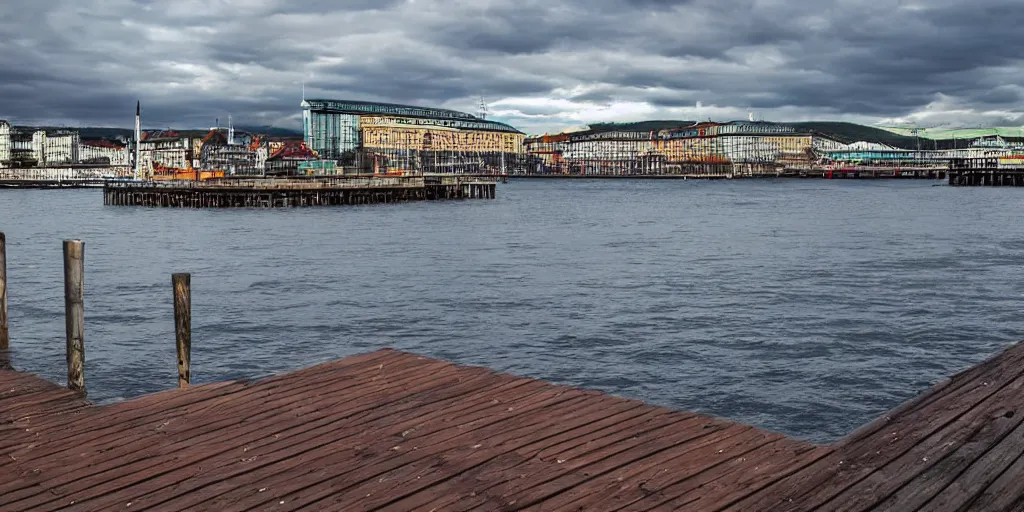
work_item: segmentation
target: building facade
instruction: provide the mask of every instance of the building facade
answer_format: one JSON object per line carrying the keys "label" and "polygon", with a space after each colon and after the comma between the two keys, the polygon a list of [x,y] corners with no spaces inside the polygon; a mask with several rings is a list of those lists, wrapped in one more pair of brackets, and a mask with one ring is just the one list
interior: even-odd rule
{"label": "building facade", "polygon": [[38,130],[33,133],[33,144],[38,146],[41,165],[50,165],[73,164],[79,162],[79,153],[80,139],[78,131],[60,130],[53,131],[45,130]]}
{"label": "building facade", "polygon": [[305,145],[322,159],[334,161],[344,167],[354,167],[366,172],[403,174],[429,172],[466,173],[496,173],[522,164],[525,154],[523,133],[506,124],[451,110],[382,103],[312,99],[302,101]]}
{"label": "building facade", "polygon": [[0,120],[0,168],[10,166],[11,154],[11,126],[6,120]]}
{"label": "building facade", "polygon": [[182,135],[170,130],[142,132],[139,144],[139,171],[142,177],[150,177],[161,172],[172,173],[182,170],[192,170],[196,162],[194,144],[195,138]]}
{"label": "building facade", "polygon": [[615,175],[652,174],[720,174],[724,175],[772,173],[783,167],[811,165],[815,160],[816,135],[799,132],[791,126],[762,122],[745,122],[725,123],[709,122],[651,131],[614,130],[610,131],[590,130],[574,133],[533,137],[525,141],[526,151],[530,158],[530,172]]}
{"label": "building facade", "polygon": [[105,140],[89,140],[87,141],[82,141],[79,146],[79,163],[88,164],[119,166],[126,166],[130,163],[128,148],[124,145]]}

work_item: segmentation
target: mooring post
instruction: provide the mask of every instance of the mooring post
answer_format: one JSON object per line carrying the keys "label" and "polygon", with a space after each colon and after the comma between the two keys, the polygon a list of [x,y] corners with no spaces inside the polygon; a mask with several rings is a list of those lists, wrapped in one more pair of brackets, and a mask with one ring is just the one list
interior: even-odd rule
{"label": "mooring post", "polygon": [[174,293],[174,310],[177,354],[178,362],[178,388],[183,388],[190,384],[191,314],[190,273],[177,273],[172,275],[172,282]]}
{"label": "mooring post", "polygon": [[66,323],[66,354],[68,370],[68,388],[77,392],[86,393],[84,377],[84,244],[81,240],[65,240],[63,244]]}
{"label": "mooring post", "polygon": [[7,305],[7,286],[6,263],[6,240],[4,232],[0,232],[0,350],[7,350],[9,346],[8,312]]}

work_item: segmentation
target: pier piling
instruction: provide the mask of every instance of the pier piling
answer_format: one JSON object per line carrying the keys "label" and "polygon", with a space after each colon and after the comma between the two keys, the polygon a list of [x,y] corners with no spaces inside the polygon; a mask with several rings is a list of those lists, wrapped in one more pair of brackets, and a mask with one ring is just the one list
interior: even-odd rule
{"label": "pier piling", "polygon": [[7,350],[9,345],[8,311],[7,306],[7,285],[6,262],[6,238],[4,232],[0,232],[0,350]]}
{"label": "pier piling", "polygon": [[176,341],[176,347],[178,362],[178,384],[179,388],[187,387],[190,383],[191,320],[190,273],[177,273],[172,275],[172,282],[174,293],[174,310]]}
{"label": "pier piling", "polygon": [[479,199],[495,199],[496,181],[492,178],[467,175],[423,176],[342,176],[298,178],[227,178],[197,182],[169,181],[163,182],[109,181],[104,186],[104,205],[130,206],[196,208],[260,207],[264,208],[378,204],[428,200]]}
{"label": "pier piling", "polygon": [[68,375],[68,388],[82,394],[86,393],[84,378],[84,243],[79,240],[65,240],[63,244],[66,323],[66,352]]}

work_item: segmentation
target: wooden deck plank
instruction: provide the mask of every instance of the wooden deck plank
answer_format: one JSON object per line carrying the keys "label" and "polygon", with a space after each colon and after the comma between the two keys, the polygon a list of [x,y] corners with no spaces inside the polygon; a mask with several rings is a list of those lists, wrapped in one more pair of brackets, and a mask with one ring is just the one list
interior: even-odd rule
{"label": "wooden deck plank", "polygon": [[927,407],[936,400],[946,395],[963,390],[965,386],[985,386],[987,381],[1000,366],[1007,367],[1018,367],[1024,364],[1024,345],[1014,345],[989,357],[982,362],[934,385],[923,393],[887,412],[871,422],[860,427],[835,444],[836,448],[858,442],[885,428],[895,417],[902,416]]}
{"label": "wooden deck plank", "polygon": [[615,444],[573,459],[566,460],[558,466],[566,466],[570,471],[564,471],[556,465],[533,474],[529,479],[518,481],[519,485],[505,486],[499,500],[509,503],[516,503],[518,507],[528,508],[574,487],[581,487],[580,492],[587,494],[594,491],[583,486],[599,476],[674,448],[682,451],[709,443],[718,443],[750,431],[750,426],[710,422],[707,418],[696,417],[683,424],[674,424],[666,431]]}
{"label": "wooden deck plank", "polygon": [[[406,498],[418,495],[421,503],[416,508],[423,508],[426,502],[437,497],[439,493],[443,495],[455,494],[453,484],[459,482],[462,477],[478,468],[495,469],[506,465],[510,460],[513,467],[525,459],[517,452],[531,445],[538,451],[546,444],[572,431],[579,431],[610,417],[618,417],[626,407],[622,404],[610,403],[606,400],[598,400],[588,407],[577,408],[569,416],[549,418],[545,424],[529,427],[524,434],[498,443],[493,439],[486,439],[466,450],[470,457],[463,459],[457,452],[447,451],[414,468],[404,468],[388,473],[386,485],[369,484],[372,488],[367,490],[377,495],[387,496],[387,500],[378,506],[387,507]],[[414,470],[416,475],[406,475],[415,480],[413,485],[399,485],[403,476]],[[481,453],[488,454],[487,458],[478,463]],[[467,440],[467,444],[478,442],[475,440]]]}
{"label": "wooden deck plank", "polygon": [[[106,406],[96,411],[85,424],[89,426],[76,432],[75,434],[93,437],[96,430],[114,427],[133,427],[154,417],[166,420],[168,412],[172,410],[182,413],[192,411],[187,406],[204,402],[209,399],[209,395],[225,396],[230,393],[244,393],[250,390],[252,383],[247,381],[234,381],[194,386],[184,389],[174,389]],[[257,391],[266,394],[295,381],[307,381],[312,384],[317,382],[317,377],[324,373],[332,374],[354,370],[360,367],[369,367],[381,364],[390,364],[397,358],[405,359],[411,355],[384,350],[310,367],[302,372],[294,372],[262,379]],[[37,422],[29,427],[35,431],[64,428],[63,421]],[[235,395],[235,399],[253,395],[247,394]]]}
{"label": "wooden deck plank", "polygon": [[1024,453],[1024,424],[1018,423],[1016,428],[995,445],[990,445],[990,449],[979,457],[964,471],[939,493],[924,505],[929,508],[941,510],[960,510],[969,506],[987,488]]}
{"label": "wooden deck plank", "polygon": [[[89,419],[92,427],[76,432],[78,436],[97,437],[97,430],[113,431],[122,430],[126,427],[135,427],[152,419],[166,420],[168,411],[175,410],[180,413],[192,412],[196,409],[216,407],[226,399],[234,401],[244,398],[253,399],[270,394],[295,383],[316,386],[322,373],[343,379],[350,372],[375,367],[386,362],[390,364],[395,363],[380,358],[408,357],[389,352],[371,354],[377,358],[363,358],[353,363],[340,364],[341,362],[327,363],[309,368],[309,373],[302,376],[292,374],[264,379],[257,388],[246,382],[235,382],[211,384],[191,387],[187,389],[176,389],[105,407],[100,414]],[[51,425],[36,423],[34,430],[44,430]],[[52,425],[60,429],[61,424]],[[247,403],[247,399],[237,403]]]}
{"label": "wooden deck plank", "polygon": [[[132,415],[127,418],[92,418],[88,420],[104,424],[104,428],[90,429],[67,438],[68,445],[49,451],[43,451],[33,454],[38,457],[54,458],[72,452],[79,454],[91,448],[104,452],[112,446],[122,446],[141,435],[146,437],[150,429],[155,429],[166,436],[180,427],[190,429],[202,428],[205,424],[185,420],[194,416],[207,417],[207,423],[217,422],[221,416],[229,417],[234,410],[250,410],[253,399],[264,405],[278,407],[289,399],[302,401],[308,397],[304,394],[299,393],[286,386],[282,386],[280,381],[274,381],[266,386],[212,386],[211,391],[202,386],[178,391],[172,398],[184,396],[198,395],[198,399],[180,402],[170,399],[163,402],[155,412],[148,409],[157,404],[146,404],[143,414]],[[330,377],[347,383],[354,378],[352,373],[345,371]],[[367,367],[373,377],[379,375],[379,371]],[[333,381],[315,380],[320,384],[315,389]],[[217,417],[204,414],[214,409],[217,413]],[[274,410],[269,408],[268,413],[273,414]]]}
{"label": "wooden deck plank", "polygon": [[892,416],[883,428],[870,432],[859,432],[855,440],[841,444],[834,452],[770,487],[756,496],[737,505],[737,510],[771,510],[786,511],[809,510],[822,505],[850,486],[866,477],[878,467],[883,466],[904,455],[922,440],[934,434],[1017,379],[1024,371],[1022,360],[1023,344],[1004,351],[1002,359],[998,357],[988,360],[984,365],[965,371],[960,386],[943,386],[936,391],[937,396],[918,401],[919,405]]}
{"label": "wooden deck plank", "polygon": [[899,509],[912,509],[920,506],[948,484],[950,479],[961,472],[992,446],[1020,424],[1024,415],[1008,418],[1004,416],[1008,408],[1020,401],[1020,394],[1024,389],[1024,377],[1020,377],[971,409],[933,435],[920,439],[908,452],[889,463],[878,467],[867,477],[849,487],[825,504],[825,508],[838,511],[852,511],[861,510],[887,500]]}
{"label": "wooden deck plank", "polygon": [[[203,457],[198,463],[218,454],[235,449],[240,449],[247,433],[258,436],[279,435],[278,429],[282,427],[280,416],[285,410],[279,410],[272,401],[266,410],[259,410],[262,422],[251,419],[227,418],[208,425],[206,430],[199,429],[199,436],[166,436],[166,441],[172,444],[149,449],[143,447],[149,440],[145,437],[138,439],[135,446],[127,447],[126,453],[134,453],[134,460],[126,465],[122,454],[105,452],[106,465],[95,464],[97,457],[88,457],[89,466],[88,474],[84,475],[76,471],[66,472],[65,479],[75,485],[75,489],[63,487],[61,482],[51,482],[50,490],[69,493],[93,485],[101,486],[91,488],[92,492],[105,491],[118,486],[126,487],[135,479],[151,479],[165,469],[172,470],[184,464],[182,460],[168,461],[160,455],[186,449]],[[375,393],[388,392],[410,385],[417,379],[424,380],[420,375],[403,371],[403,367],[396,365],[391,370],[401,373],[402,377],[395,382],[382,380],[375,383],[386,387],[376,388],[365,385],[358,387],[360,393],[353,393],[348,400],[338,400],[335,394],[319,394],[315,402],[300,405],[316,410],[320,406],[331,405],[336,407],[324,409],[326,413],[350,414],[353,410],[339,406],[356,402],[360,399]],[[433,377],[421,385],[440,386],[447,382],[445,372],[433,372]],[[303,425],[316,417],[302,416],[301,421]],[[425,368],[431,370],[444,365],[436,363]],[[392,393],[392,400],[405,395]],[[244,424],[244,427],[226,428],[237,424]],[[353,387],[345,387],[340,391],[348,391]],[[118,477],[113,479],[108,478],[114,474]]]}
{"label": "wooden deck plank", "polygon": [[[58,468],[65,474],[69,464],[73,466],[76,461],[88,457],[88,462],[94,473],[103,467],[102,461],[109,460],[114,468],[123,468],[124,462],[121,457],[128,453],[134,454],[137,460],[148,453],[166,450],[166,443],[174,440],[173,427],[164,429],[169,422],[165,421],[152,428],[148,427],[123,435],[117,439],[120,445],[114,444],[119,449],[113,449],[110,444],[99,445],[86,443],[81,443],[66,450],[68,457],[58,457],[48,453],[48,462],[40,465],[32,469],[39,474],[42,469]],[[277,408],[281,404],[274,401],[264,403],[269,406],[266,410],[259,410],[263,414],[272,417],[285,411]],[[208,425],[220,426],[233,423],[230,417]],[[165,442],[154,444],[151,434],[155,431],[161,434],[159,439]],[[189,421],[176,422],[189,430],[193,429]],[[240,410],[251,410],[246,401],[241,401],[237,404],[246,408]],[[5,495],[11,490],[4,486],[0,489]],[[74,478],[79,479],[86,475],[76,474]],[[223,413],[225,409],[220,407],[217,413]],[[227,432],[227,435],[238,434],[237,432]],[[205,406],[199,412],[208,410]]]}
{"label": "wooden deck plank", "polygon": [[[348,439],[357,436],[367,431],[371,431],[379,434],[380,430],[367,427],[363,425],[354,425],[344,430],[333,430],[334,437],[339,437],[342,439],[335,439],[329,438],[322,441],[329,444],[323,444],[310,447],[298,447],[304,454],[309,453],[309,457],[304,458],[296,457],[294,453],[289,453],[289,458],[286,464],[280,464],[265,466],[263,473],[268,473],[272,475],[291,469],[301,470],[302,463],[309,463],[306,459],[317,456],[323,456],[321,452],[328,451],[334,446],[347,443],[349,448],[360,448],[358,445],[358,438]],[[263,476],[262,470],[252,469],[246,473],[246,477],[250,477],[258,475]]]}
{"label": "wooden deck plank", "polygon": [[[565,502],[568,507],[579,507],[600,508],[604,510],[626,510],[630,508],[644,510],[671,499],[684,491],[680,488],[684,482],[691,482],[703,475],[709,475],[708,482],[720,473],[727,473],[729,469],[754,467],[745,463],[752,458],[751,453],[772,452],[771,447],[775,442],[789,445],[789,441],[756,429],[749,429],[737,435],[714,440],[702,444],[668,459],[646,461],[642,464],[628,466],[609,475],[599,488],[595,492],[586,494],[576,491],[567,493],[556,502]],[[566,499],[575,496],[575,502]]]}
{"label": "wooden deck plank", "polygon": [[713,511],[721,510],[749,496],[753,495],[775,482],[791,474],[801,467],[830,453],[831,447],[812,447],[794,448],[792,444],[776,442],[700,473],[693,478],[689,478],[665,488],[658,493],[663,497],[671,497],[670,501],[660,501],[655,507],[649,507],[642,501],[627,506],[621,511],[640,510],[675,510],[683,508],[696,511]]}
{"label": "wooden deck plank", "polygon": [[647,485],[667,467],[673,467],[673,473],[681,476],[695,474],[717,465],[713,459],[726,460],[734,454],[756,449],[771,440],[768,433],[740,425],[733,426],[655,452],[633,451],[586,466],[587,473],[563,477],[535,488],[533,497],[523,509],[537,512],[569,508],[589,510],[609,505],[605,495],[610,494],[621,496],[631,489],[645,496],[653,490]]}
{"label": "wooden deck plank", "polygon": [[353,509],[395,512],[407,510],[586,510],[628,512],[644,510],[901,510],[920,507],[931,510],[1011,510],[1022,507],[1024,467],[1024,345],[1017,345],[973,368],[960,373],[831,446],[817,446],[725,420],[653,407],[639,402],[456,365],[395,351],[377,351],[263,379],[193,386],[98,408],[54,383],[8,370],[0,370],[0,510],[298,510]]}
{"label": "wooden deck plank", "polygon": [[[181,466],[163,478],[132,487],[129,491],[140,497],[135,500],[143,506],[152,503],[177,509],[188,508],[215,498],[237,486],[232,477],[250,475],[258,469],[273,465],[272,470],[280,472],[300,466],[304,461],[297,458],[307,453],[328,449],[347,438],[346,431],[338,428],[336,419],[330,418],[326,421],[303,425],[292,430],[259,439],[245,445],[246,458],[254,458],[252,464],[240,464],[237,456],[224,455],[202,461],[203,473],[193,476],[189,466]],[[369,431],[400,437],[406,432],[416,429],[426,418],[419,403],[404,409],[395,408],[382,415],[371,411],[361,417],[355,417],[350,425],[360,427],[350,431],[355,433]],[[472,393],[480,391],[478,383],[470,380],[464,388],[452,387],[443,389],[444,395],[435,402],[424,400],[423,405],[429,406],[446,401],[450,403],[463,397],[469,397],[468,402],[473,405]],[[523,382],[498,382],[496,387],[519,387],[532,381]],[[358,455],[362,448],[354,443],[354,453]]]}
{"label": "wooden deck plank", "polygon": [[459,464],[471,464],[490,453],[491,447],[536,432],[541,425],[591,401],[598,401],[603,398],[594,394],[579,394],[564,390],[552,390],[504,416],[501,411],[456,426],[456,431],[447,429],[418,438],[409,439],[404,442],[413,447],[402,446],[397,450],[374,451],[361,463],[354,466],[345,459],[329,456],[323,461],[328,469],[321,477],[307,478],[308,474],[289,474],[277,487],[280,493],[272,498],[252,495],[247,499],[230,503],[231,507],[245,508],[259,506],[270,499],[287,501],[283,510],[294,510],[298,507],[314,505],[318,508],[328,506],[322,502],[352,487],[383,476],[401,467],[412,464],[421,465],[425,459],[448,453],[460,453]]}
{"label": "wooden deck plank", "polygon": [[[670,418],[669,411],[653,409],[630,401],[624,401],[608,408],[611,415],[596,420],[592,417],[577,417],[572,429],[547,439],[537,440],[498,457],[486,465],[464,471],[445,486],[433,486],[404,497],[382,510],[412,510],[425,509],[448,510],[457,501],[465,499],[462,504],[467,504],[468,500],[482,494],[494,486],[526,475],[520,470],[526,460],[539,459],[553,465],[564,451],[586,445],[595,448],[605,446],[601,441],[617,435],[623,438],[644,433],[681,418]],[[682,419],[690,416],[679,414]]]}
{"label": "wooden deck plank", "polygon": [[978,496],[976,500],[965,510],[975,512],[998,510],[1011,510],[1015,505],[1019,507],[1024,506],[1024,453],[1017,458],[1012,465]]}

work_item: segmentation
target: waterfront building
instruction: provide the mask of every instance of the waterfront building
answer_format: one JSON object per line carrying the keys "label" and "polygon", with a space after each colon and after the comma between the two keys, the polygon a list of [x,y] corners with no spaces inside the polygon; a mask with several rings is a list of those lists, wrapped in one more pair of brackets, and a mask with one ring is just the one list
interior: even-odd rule
{"label": "waterfront building", "polygon": [[325,167],[320,167],[330,172],[319,173],[315,172],[300,172],[300,167],[305,169],[304,165],[319,160],[318,155],[308,147],[304,141],[275,141],[273,152],[267,157],[265,165],[265,174],[270,175],[322,174],[334,174],[333,166],[329,169]]}
{"label": "waterfront building", "polygon": [[33,134],[33,144],[39,147],[41,165],[54,165],[78,163],[80,141],[79,132],[71,130],[36,130]]}
{"label": "waterfront building", "polygon": [[307,147],[323,159],[332,160],[345,167],[353,167],[365,172],[402,174],[428,172],[473,173],[501,172],[523,163],[525,134],[508,125],[469,114],[452,110],[383,103],[316,99],[302,101],[304,139]]}
{"label": "waterfront building", "polygon": [[198,167],[205,170],[213,170],[222,171],[227,175],[262,175],[264,170],[262,165],[258,165],[257,152],[250,146],[256,137],[246,134],[236,134],[232,127],[225,131],[214,127],[205,136],[194,143],[193,153],[198,155]]}
{"label": "waterfront building", "polygon": [[[799,131],[790,126],[760,122],[742,122],[722,123],[704,122],[650,130],[630,130],[628,123],[607,131],[604,127],[574,133],[531,137],[524,142],[530,161],[530,172],[614,175],[691,173],[714,174],[775,172],[780,163],[799,164],[813,161],[814,134]],[[635,126],[650,126],[650,123],[636,123]]]}
{"label": "waterfront building", "polygon": [[11,128],[10,123],[4,120],[0,120],[0,168],[6,167],[10,166],[11,154]]}
{"label": "waterfront building", "polygon": [[33,138],[32,133],[14,129],[12,128],[10,136],[10,167],[24,168],[25,167],[36,167],[40,162],[41,155],[36,151],[37,147],[33,143]]}
{"label": "waterfront building", "polygon": [[571,134],[568,141],[565,145],[560,158],[569,165],[572,173],[581,174],[605,174],[612,175],[635,174],[651,174],[660,172],[664,158],[651,158],[656,154],[653,135],[649,132],[615,130],[617,131]]}
{"label": "waterfront building", "polygon": [[195,159],[195,138],[180,134],[171,130],[142,131],[139,143],[139,169],[142,177],[151,177],[156,173],[164,172],[175,173],[180,171],[193,169],[198,163]]}
{"label": "waterfront building", "polygon": [[103,140],[82,140],[77,130],[32,128],[28,127],[12,127],[7,121],[0,121],[0,166],[25,168],[38,167],[67,167],[79,164],[123,166],[128,165],[129,158],[126,146],[115,141]]}
{"label": "waterfront building", "polygon": [[527,138],[524,143],[529,158],[523,172],[598,175],[686,174],[731,176],[776,175],[787,171],[834,167],[849,167],[936,168],[947,167],[952,160],[967,158],[1003,158],[1007,166],[1019,163],[1012,156],[1024,153],[1021,147],[996,137],[978,139],[962,148],[929,150],[900,148],[877,142],[860,141],[844,142],[834,135],[823,133],[800,123],[793,124],[748,121],[685,123],[648,131],[629,128],[633,126],[650,126],[652,122],[598,126],[589,130]]}
{"label": "waterfront building", "polygon": [[78,150],[79,156],[79,163],[86,164],[93,164],[117,166],[125,166],[129,165],[129,155],[127,146],[107,140],[86,140],[81,142]]}
{"label": "waterfront building", "polygon": [[31,167],[52,165],[73,164],[79,162],[79,132],[66,130],[52,130],[11,127],[7,125],[7,137],[0,135],[3,140],[4,148],[0,148],[6,154],[6,158],[1,161],[12,167]]}

